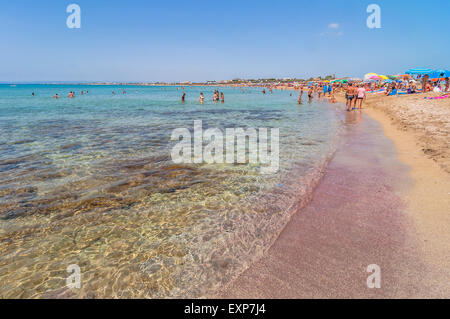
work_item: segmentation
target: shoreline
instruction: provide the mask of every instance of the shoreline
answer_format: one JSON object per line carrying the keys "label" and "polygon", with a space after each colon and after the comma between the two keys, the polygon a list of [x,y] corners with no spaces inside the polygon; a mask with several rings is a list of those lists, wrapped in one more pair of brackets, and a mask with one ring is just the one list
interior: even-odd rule
{"label": "shoreline", "polygon": [[[407,132],[413,142],[415,148],[428,158],[439,164],[443,170],[450,174],[450,100],[446,99],[442,100],[425,100],[424,97],[432,97],[437,95],[433,92],[424,94],[407,96],[399,96],[387,97],[383,95],[374,95],[370,94],[364,101],[363,106],[364,110],[373,110],[381,112],[385,117],[378,117],[382,122],[386,118],[387,122],[393,125],[398,132]],[[340,92],[335,98],[340,102],[345,103],[345,96]]]}
{"label": "shoreline", "polygon": [[[234,281],[225,286],[220,298],[367,298],[409,298],[426,297],[449,298],[450,288],[446,281],[450,274],[450,220],[448,216],[450,181],[447,172],[418,148],[416,137],[411,132],[399,130],[387,115],[380,110],[368,108],[361,113],[379,126],[378,131],[368,136],[359,136],[368,125],[350,123],[354,132],[338,150],[338,154],[331,162],[313,195],[313,200],[304,208],[297,211],[267,254]],[[364,286],[367,275],[362,265],[374,259],[366,255],[368,251],[383,260],[382,271],[388,288],[371,290]],[[333,195],[342,189],[335,184],[349,182],[357,192],[347,196]],[[358,242],[359,237],[372,239],[372,244]],[[340,231],[356,230],[350,237]],[[348,144],[363,145],[360,149],[354,149]],[[379,139],[384,140],[385,146],[376,146]],[[341,210],[342,217],[333,214],[333,210]],[[363,216],[354,222],[355,213]],[[342,242],[348,246],[343,248],[335,242]],[[347,113],[346,118],[360,112]],[[362,210],[373,211],[365,216]],[[362,256],[354,256],[353,251],[359,252]],[[363,184],[352,183],[352,178]],[[347,153],[356,156],[349,159]],[[371,194],[375,188],[378,194]],[[360,152],[366,148],[368,153]],[[337,277],[332,273],[340,273]],[[355,169],[358,175],[353,175]]]}

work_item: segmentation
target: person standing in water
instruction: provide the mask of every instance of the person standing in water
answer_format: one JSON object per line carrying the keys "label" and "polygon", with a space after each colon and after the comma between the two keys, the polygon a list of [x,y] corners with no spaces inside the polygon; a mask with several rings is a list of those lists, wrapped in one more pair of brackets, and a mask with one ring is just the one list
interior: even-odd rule
{"label": "person standing in water", "polygon": [[357,101],[359,101],[359,109],[362,109],[362,105],[364,98],[365,100],[366,94],[366,90],[362,84],[361,84],[357,90]]}
{"label": "person standing in water", "polygon": [[200,94],[199,100],[202,105],[204,102],[204,95],[202,91]]}
{"label": "person standing in water", "polygon": [[298,98],[298,104],[302,104],[302,100],[303,90],[301,90]]}
{"label": "person standing in water", "polygon": [[351,111],[352,109],[352,102],[355,97],[356,91],[357,90],[353,87],[352,83],[348,83],[346,90],[346,101],[347,111]]}
{"label": "person standing in water", "polygon": [[313,98],[313,89],[314,88],[310,87],[308,93],[309,102],[311,102]]}
{"label": "person standing in water", "polygon": [[224,96],[223,92],[220,93],[221,99],[221,103],[224,103]]}
{"label": "person standing in water", "polygon": [[184,91],[181,98],[181,102],[184,103],[185,102],[185,98],[186,94]]}

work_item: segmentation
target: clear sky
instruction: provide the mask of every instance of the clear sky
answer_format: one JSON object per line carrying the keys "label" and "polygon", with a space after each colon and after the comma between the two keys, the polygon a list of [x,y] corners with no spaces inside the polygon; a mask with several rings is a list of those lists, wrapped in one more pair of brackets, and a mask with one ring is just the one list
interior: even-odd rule
{"label": "clear sky", "polygon": [[[234,0],[220,1],[206,0],[162,1],[140,0],[38,0],[1,0],[0,5],[0,81],[201,81],[240,78],[280,77],[306,77],[331,74],[360,77],[369,72],[384,74],[400,73],[411,67],[449,68],[450,52],[449,30],[450,0],[370,0],[313,1],[309,0]],[[69,29],[66,25],[66,6],[76,2],[81,8],[81,29]],[[381,29],[370,29],[366,26],[367,6],[373,2],[381,7]]]}

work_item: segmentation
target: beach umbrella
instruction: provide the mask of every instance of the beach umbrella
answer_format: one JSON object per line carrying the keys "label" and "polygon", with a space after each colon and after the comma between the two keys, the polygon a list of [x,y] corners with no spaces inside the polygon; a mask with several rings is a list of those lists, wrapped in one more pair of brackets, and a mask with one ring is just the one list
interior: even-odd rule
{"label": "beach umbrella", "polygon": [[373,76],[378,76],[378,74],[374,73],[368,73],[364,75],[364,80],[372,79],[370,78]]}
{"label": "beach umbrella", "polygon": [[450,77],[450,72],[449,70],[437,69],[439,70],[435,70],[430,74],[430,78],[436,79],[437,78],[443,78]]}
{"label": "beach umbrella", "polygon": [[389,78],[387,76],[383,75],[379,75],[379,78],[383,80],[388,80]]}
{"label": "beach umbrella", "polygon": [[417,68],[413,69],[410,69],[405,72],[406,74],[415,75],[424,75],[429,74],[433,72],[433,70],[425,68]]}
{"label": "beach umbrella", "polygon": [[370,79],[375,80],[379,80],[380,78],[381,77],[377,75],[375,76],[371,76]]}

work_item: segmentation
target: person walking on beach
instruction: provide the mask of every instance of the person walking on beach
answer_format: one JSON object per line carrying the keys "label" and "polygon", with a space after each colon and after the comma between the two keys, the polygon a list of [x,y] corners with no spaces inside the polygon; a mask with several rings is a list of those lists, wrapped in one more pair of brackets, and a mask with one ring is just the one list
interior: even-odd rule
{"label": "person walking on beach", "polygon": [[355,89],[352,84],[353,83],[349,83],[347,86],[346,91],[346,101],[347,111],[351,111],[352,109],[352,102],[355,97],[356,90]]}
{"label": "person walking on beach", "polygon": [[364,98],[365,100],[366,94],[366,90],[362,84],[360,84],[358,89],[357,90],[357,99],[355,100],[359,101],[359,109],[362,109],[362,105]]}

